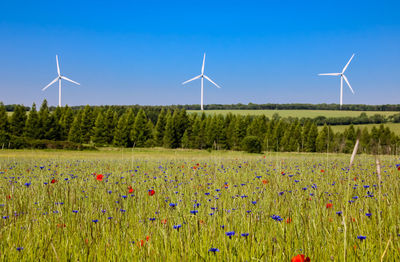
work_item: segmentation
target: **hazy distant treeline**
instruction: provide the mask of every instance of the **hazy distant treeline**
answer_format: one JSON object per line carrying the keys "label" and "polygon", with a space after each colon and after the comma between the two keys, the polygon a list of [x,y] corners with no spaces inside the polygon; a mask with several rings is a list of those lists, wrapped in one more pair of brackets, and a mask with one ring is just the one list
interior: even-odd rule
{"label": "hazy distant treeline", "polygon": [[12,115],[8,116],[5,106],[0,102],[0,146],[12,148],[22,148],[26,147],[41,148],[51,147],[62,148],[78,148],[80,144],[103,146],[130,147],[157,147],[176,148],[246,150],[252,152],[269,151],[326,152],[350,152],[354,145],[356,138],[360,136],[360,151],[367,153],[374,153],[395,154],[400,144],[400,138],[383,125],[378,128],[374,127],[369,132],[367,128],[361,130],[351,125],[342,133],[334,133],[327,124],[319,131],[317,127],[318,121],[314,119],[280,118],[277,114],[270,119],[264,116],[245,116],[229,114],[223,115],[187,114],[184,108],[172,108],[137,106],[128,107],[112,106],[83,107],[75,110],[67,106],[50,111],[45,99],[38,112],[34,103],[29,113],[25,111],[25,107],[17,105]]}
{"label": "hazy distant treeline", "polygon": [[[268,110],[340,110],[340,104],[302,104],[298,103],[288,104],[274,104],[270,103],[266,104],[255,104],[251,103],[247,104],[242,104],[212,104],[204,105],[205,110],[263,110],[261,109]],[[400,104],[375,105],[355,104],[346,104],[342,106],[342,110],[359,111],[400,111]],[[94,107],[108,108],[106,107],[121,108],[156,108],[173,109],[200,110],[200,105],[195,104],[193,105],[182,105],[160,106],[142,106],[138,105],[122,106],[96,106]],[[14,111],[17,105],[13,104],[9,105],[5,105],[6,111],[10,112]],[[73,106],[72,109],[81,109],[85,106]],[[48,109],[53,112],[56,108],[56,107],[52,106]],[[25,106],[26,111],[30,111],[29,107]]]}

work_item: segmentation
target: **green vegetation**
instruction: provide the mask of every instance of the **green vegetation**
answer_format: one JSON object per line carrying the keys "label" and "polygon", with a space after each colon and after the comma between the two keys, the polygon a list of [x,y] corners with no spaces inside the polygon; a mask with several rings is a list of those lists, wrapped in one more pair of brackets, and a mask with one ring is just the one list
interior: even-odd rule
{"label": "green vegetation", "polygon": [[[362,112],[358,111],[332,110],[207,110],[203,111],[208,115],[219,114],[225,115],[231,113],[231,114],[250,115],[256,116],[263,115],[267,117],[272,118],[274,114],[278,114],[281,117],[285,118],[289,117],[298,118],[315,118],[321,116],[328,118],[347,117],[358,117],[362,113],[366,113],[367,116],[372,116],[376,114],[382,115],[387,117],[395,114],[399,112],[385,111],[366,111]],[[202,114],[202,111],[198,110],[188,110],[187,113],[195,113]]]}
{"label": "green vegetation", "polygon": [[[341,132],[336,132],[326,123],[386,123],[390,119],[380,115],[369,116],[363,112],[357,117],[325,118],[283,118],[276,114],[271,119],[261,115],[257,116],[234,114],[223,115],[219,114],[187,114],[185,109],[168,110],[143,107],[128,108],[123,112],[111,107],[107,108],[85,106],[79,110],[73,110],[67,106],[62,108],[58,107],[51,113],[45,100],[37,113],[35,104],[30,112],[26,113],[23,106],[16,106],[14,112],[11,117],[7,116],[4,105],[0,104],[0,119],[4,120],[0,128],[0,148],[74,148],[85,149],[80,144],[91,147],[151,147],[182,148],[216,150],[244,150],[250,152],[272,151],[277,152],[320,152],[349,153],[357,138],[360,138],[360,150],[365,153],[396,154],[400,145],[400,137],[383,125],[370,129],[359,129],[351,124]],[[397,116],[389,118],[394,121],[400,120]],[[324,123],[324,128],[318,130],[317,126]],[[58,141],[50,144],[49,141]]]}
{"label": "green vegetation", "polygon": [[68,151],[0,150],[0,192],[4,199],[0,203],[2,243],[0,257],[1,261],[30,261],[35,260],[58,261],[143,261],[250,261],[256,259],[271,261],[289,261],[298,254],[304,254],[314,261],[342,261],[345,256],[348,261],[378,261],[382,260],[395,261],[400,260],[399,224],[400,202],[400,172],[397,168],[398,160],[395,156],[381,156],[381,176],[376,175],[375,158],[367,155],[357,155],[353,168],[347,169],[349,155],[290,153],[271,153],[260,155],[228,151],[145,149],[105,149],[99,152],[87,151],[74,152]]}
{"label": "green vegetation", "polygon": [[[400,123],[385,123],[383,126],[388,128],[397,135],[400,136]],[[377,128],[381,125],[377,124],[366,124],[364,125],[355,125],[354,128],[358,129],[358,128],[362,130],[362,129],[367,128],[370,132],[373,127]],[[333,132],[343,132],[350,126],[348,125],[338,125],[334,126],[331,126]],[[324,127],[320,126],[319,125],[319,130],[320,130]]]}

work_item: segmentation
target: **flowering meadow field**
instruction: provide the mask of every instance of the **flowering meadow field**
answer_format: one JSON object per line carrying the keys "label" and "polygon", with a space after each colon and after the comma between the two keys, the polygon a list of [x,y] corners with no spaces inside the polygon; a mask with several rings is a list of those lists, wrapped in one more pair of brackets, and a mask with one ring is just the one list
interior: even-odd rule
{"label": "flowering meadow field", "polygon": [[95,261],[306,261],[308,256],[310,261],[400,261],[400,158],[393,156],[380,156],[381,172],[378,176],[374,156],[357,155],[353,167],[348,169],[350,155],[275,153],[254,155],[236,152],[222,152],[155,150],[146,151],[94,152],[41,151],[17,151],[5,150],[0,152],[0,239],[0,260],[5,261]]}

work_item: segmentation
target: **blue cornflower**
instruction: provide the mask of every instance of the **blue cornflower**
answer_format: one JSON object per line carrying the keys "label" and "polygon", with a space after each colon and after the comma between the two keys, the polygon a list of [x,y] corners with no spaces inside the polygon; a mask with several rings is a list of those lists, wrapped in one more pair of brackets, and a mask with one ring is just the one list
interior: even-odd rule
{"label": "blue cornflower", "polygon": [[367,213],[365,214],[367,217],[371,217],[372,215],[372,213]]}
{"label": "blue cornflower", "polygon": [[231,232],[226,232],[226,235],[230,238],[235,235],[235,231],[229,231]]}
{"label": "blue cornflower", "polygon": [[336,212],[337,215],[341,216],[342,215],[342,211],[340,211]]}
{"label": "blue cornflower", "polygon": [[178,205],[175,203],[169,203],[169,206],[173,208],[174,208]]}
{"label": "blue cornflower", "polygon": [[108,217],[109,220],[113,219],[113,217]]}
{"label": "blue cornflower", "polygon": [[211,248],[207,251],[210,252],[214,252],[212,253],[219,252],[219,249],[217,248]]}
{"label": "blue cornflower", "polygon": [[250,236],[249,235],[249,233],[242,233],[241,236],[246,237]]}
{"label": "blue cornflower", "polygon": [[273,215],[270,217],[276,221],[281,222],[279,221],[283,221],[283,217],[282,219],[281,217],[277,215]]}
{"label": "blue cornflower", "polygon": [[257,202],[258,201],[252,201],[252,203],[254,206]]}
{"label": "blue cornflower", "polygon": [[180,227],[181,229],[182,225],[180,224],[176,225],[174,225],[173,228],[179,230]]}
{"label": "blue cornflower", "polygon": [[149,218],[150,221],[155,221],[157,219],[155,218]]}
{"label": "blue cornflower", "polygon": [[92,222],[97,223],[98,221],[98,219],[94,219],[96,220],[92,220]]}
{"label": "blue cornflower", "polygon": [[73,213],[78,213],[80,211],[76,210],[72,210]]}
{"label": "blue cornflower", "polygon": [[366,239],[366,236],[365,236],[359,235],[361,236],[357,236],[357,240],[358,239],[362,241]]}
{"label": "blue cornflower", "polygon": [[24,185],[27,187],[28,187],[32,184],[30,183],[25,183]]}
{"label": "blue cornflower", "polygon": [[198,212],[198,210],[191,210],[190,213],[196,215]]}
{"label": "blue cornflower", "polygon": [[21,251],[25,248],[21,247],[17,247],[16,249],[17,251]]}

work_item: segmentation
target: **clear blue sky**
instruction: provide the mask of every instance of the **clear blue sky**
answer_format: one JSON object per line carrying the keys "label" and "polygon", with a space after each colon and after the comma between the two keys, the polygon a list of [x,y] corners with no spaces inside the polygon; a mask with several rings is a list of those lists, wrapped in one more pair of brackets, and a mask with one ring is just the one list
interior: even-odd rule
{"label": "clear blue sky", "polygon": [[159,104],[200,104],[200,80],[183,86],[182,82],[200,73],[203,53],[207,52],[205,73],[223,88],[219,89],[205,83],[205,104],[250,103],[339,103],[340,80],[336,77],[318,77],[317,73],[340,72],[352,54],[357,53],[346,73],[356,93],[352,95],[347,86],[344,91],[344,104],[400,104],[400,1],[178,1],[149,1],[0,1],[0,100],[7,104],[15,103],[29,105],[33,102],[40,103],[45,97],[51,105],[58,105],[58,89],[57,84],[42,93],[41,89],[56,77],[55,55],[59,54],[62,74],[81,83],[81,88],[67,83],[63,83],[63,104],[75,105],[126,104]]}

